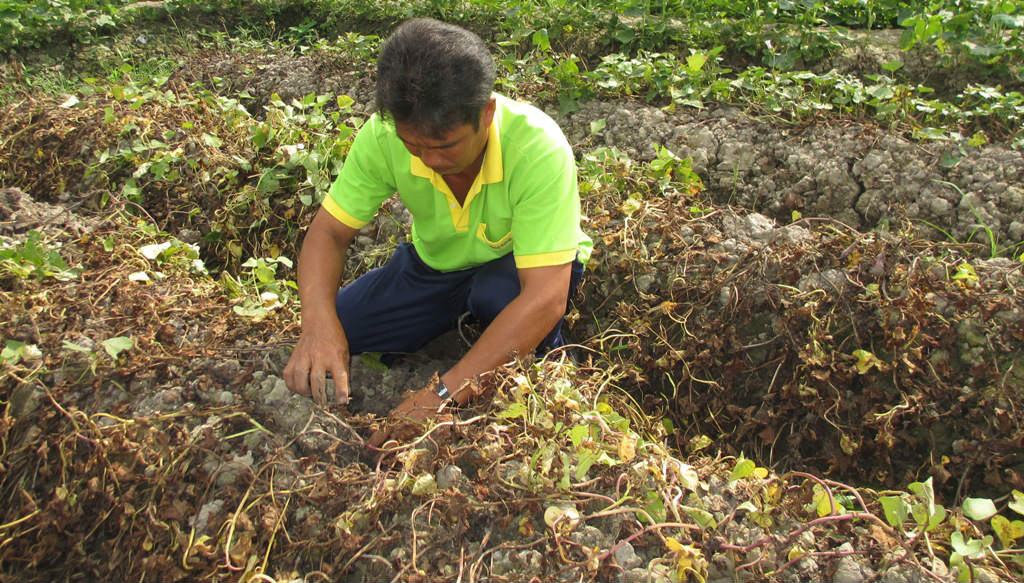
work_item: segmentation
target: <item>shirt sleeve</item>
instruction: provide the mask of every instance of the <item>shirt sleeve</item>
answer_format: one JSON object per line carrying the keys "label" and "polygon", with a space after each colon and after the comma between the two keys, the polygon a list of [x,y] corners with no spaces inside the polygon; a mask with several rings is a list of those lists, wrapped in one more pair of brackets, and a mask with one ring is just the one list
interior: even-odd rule
{"label": "shirt sleeve", "polygon": [[322,204],[323,208],[341,222],[353,228],[358,229],[370,222],[384,200],[396,191],[391,154],[385,142],[390,127],[375,114],[359,130],[337,178],[332,185]]}
{"label": "shirt sleeve", "polygon": [[521,159],[512,172],[509,185],[513,200],[513,212],[511,228],[515,261],[518,268],[540,267],[565,264],[575,259],[581,236],[580,225],[580,203],[575,162],[571,148],[556,126],[554,136],[544,134],[522,149],[530,152],[529,159]]}

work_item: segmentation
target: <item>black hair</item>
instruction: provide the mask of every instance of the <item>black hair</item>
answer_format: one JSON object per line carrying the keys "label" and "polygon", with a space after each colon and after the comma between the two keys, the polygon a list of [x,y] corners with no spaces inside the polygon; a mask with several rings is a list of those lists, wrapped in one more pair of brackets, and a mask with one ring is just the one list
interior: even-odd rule
{"label": "black hair", "polygon": [[383,118],[411,125],[419,131],[438,137],[458,126],[467,123],[478,129],[481,112],[491,98],[495,77],[495,63],[484,42],[476,34],[454,25],[422,17],[404,22],[385,40],[377,65],[376,105]]}

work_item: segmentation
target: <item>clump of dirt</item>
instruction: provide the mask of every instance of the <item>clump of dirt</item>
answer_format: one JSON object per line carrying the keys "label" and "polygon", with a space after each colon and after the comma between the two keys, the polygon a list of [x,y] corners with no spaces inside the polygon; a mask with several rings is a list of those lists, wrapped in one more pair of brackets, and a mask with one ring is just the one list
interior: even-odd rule
{"label": "clump of dirt", "polygon": [[[917,224],[916,237],[975,244],[979,254],[1017,254],[1024,241],[1024,153],[996,144],[974,147],[961,143],[931,144],[911,141],[898,134],[875,125],[838,120],[795,127],[782,126],[752,118],[735,107],[721,107],[670,114],[658,108],[636,103],[590,102],[562,123],[571,139],[583,153],[596,147],[615,147],[636,161],[654,160],[658,147],[665,147],[678,156],[691,159],[710,196],[717,203],[743,207],[788,223],[796,211],[804,216],[831,217],[864,231],[908,217]],[[604,128],[595,135],[591,133],[592,121],[605,120]]]}

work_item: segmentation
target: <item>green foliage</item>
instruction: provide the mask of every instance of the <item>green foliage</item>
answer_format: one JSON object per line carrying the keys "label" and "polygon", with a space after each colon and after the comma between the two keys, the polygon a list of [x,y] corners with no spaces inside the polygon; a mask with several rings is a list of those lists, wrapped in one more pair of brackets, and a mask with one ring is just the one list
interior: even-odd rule
{"label": "green foliage", "polygon": [[[936,503],[931,479],[921,482],[913,482],[908,487],[909,493],[898,493],[879,497],[878,501],[889,524],[906,535],[910,539],[915,539],[921,535],[943,537],[949,541],[950,551],[948,562],[950,569],[957,569],[957,580],[963,583],[972,580],[973,568],[971,564],[992,555],[998,560],[1013,559],[1019,551],[1016,547],[1017,541],[1024,538],[1024,521],[1008,518],[1000,513],[995,501],[987,498],[965,498],[958,512],[947,512],[941,505]],[[977,528],[957,517],[961,515],[980,524],[988,521],[992,534],[978,535]],[[1019,491],[1013,491],[1007,508],[1019,513],[1024,507],[1016,506],[1024,497]],[[997,536],[1003,549],[997,550],[992,547]]]}
{"label": "green foliage", "polygon": [[4,365],[13,366],[22,362],[33,361],[42,357],[42,353],[36,344],[29,344],[24,342],[12,340],[7,340],[4,347],[0,353],[0,360]]}
{"label": "green foliage", "polygon": [[298,287],[292,279],[278,279],[278,267],[290,269],[294,266],[291,260],[284,256],[275,258],[250,258],[240,266],[246,271],[237,278],[225,271],[221,273],[220,282],[230,298],[236,299],[237,304],[232,308],[236,314],[259,321],[267,317],[271,312],[296,300]]}
{"label": "green foliage", "polygon": [[[356,118],[342,118],[351,112],[353,99],[347,96],[309,95],[286,104],[276,94],[271,96],[265,120],[249,127],[254,146],[258,151],[269,153],[263,160],[264,169],[257,184],[257,193],[262,196],[271,195],[283,188],[298,193],[299,200],[306,206],[317,204],[322,200],[341,167],[354,133],[354,126],[360,123]],[[325,108],[329,103],[337,108],[328,113]]]}
{"label": "green foliage", "polygon": [[77,270],[70,268],[57,249],[51,248],[45,245],[40,232],[33,230],[28,233],[24,242],[20,244],[13,244],[0,248],[0,273],[15,277],[53,278],[59,281],[66,281],[77,278],[79,274]]}
{"label": "green foliage", "polygon": [[34,48],[53,41],[55,37],[67,35],[74,40],[81,40],[98,31],[106,30],[123,23],[124,18],[120,8],[128,0],[0,0],[0,53],[20,48]]}
{"label": "green foliage", "polygon": [[101,344],[104,350],[112,359],[116,361],[122,353],[131,349],[134,347],[134,341],[129,337],[119,336],[104,340]]}
{"label": "green foliage", "polygon": [[902,49],[907,50],[918,44],[931,45],[941,53],[950,54],[955,57],[964,56],[985,65],[1020,61],[1022,54],[1022,31],[1024,27],[1024,11],[1019,2],[980,0],[969,0],[952,4],[941,2],[931,2],[926,9],[903,19],[900,23],[904,30],[900,43]]}
{"label": "green foliage", "polygon": [[145,245],[138,248],[138,252],[147,259],[152,261],[159,267],[173,267],[182,268],[196,273],[205,274],[206,270],[204,262],[200,259],[198,246],[193,244],[187,244],[173,237],[162,243]]}

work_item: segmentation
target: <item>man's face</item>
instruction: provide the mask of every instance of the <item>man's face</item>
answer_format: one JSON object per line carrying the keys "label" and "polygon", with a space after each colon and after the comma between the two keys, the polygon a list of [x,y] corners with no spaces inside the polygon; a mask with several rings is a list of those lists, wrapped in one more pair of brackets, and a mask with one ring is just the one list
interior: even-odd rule
{"label": "man's face", "polygon": [[442,175],[455,175],[471,170],[474,174],[479,167],[474,167],[485,149],[490,125],[493,118],[495,103],[493,98],[481,113],[481,118],[477,128],[467,123],[451,129],[438,138],[420,132],[410,125],[400,122],[396,123],[397,134],[411,154],[421,159],[425,165]]}

